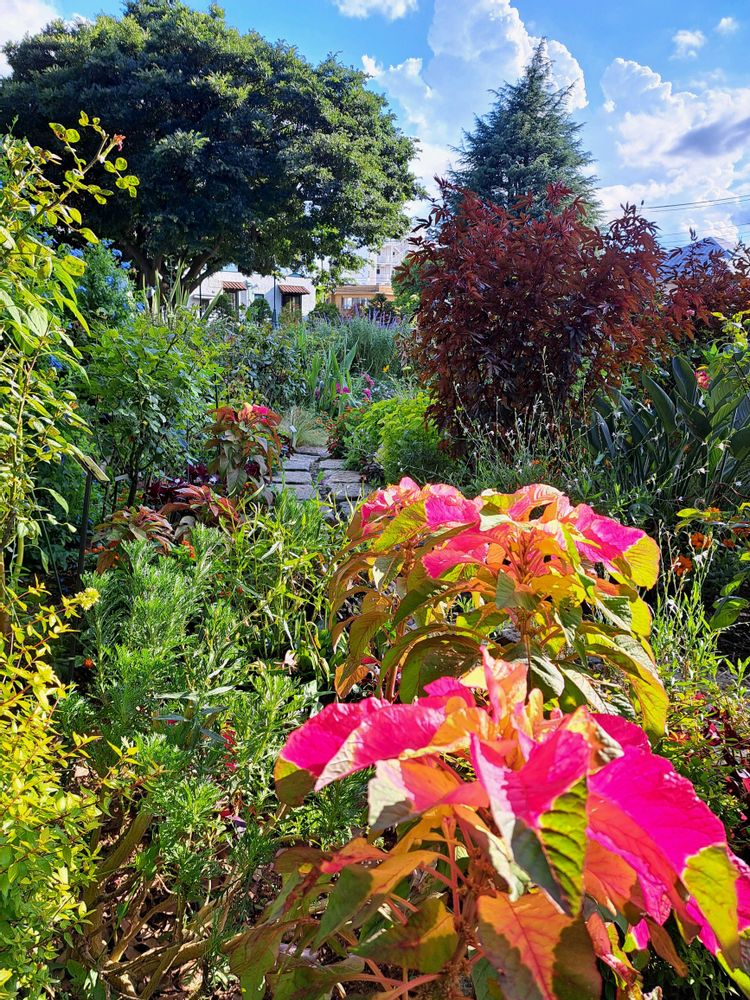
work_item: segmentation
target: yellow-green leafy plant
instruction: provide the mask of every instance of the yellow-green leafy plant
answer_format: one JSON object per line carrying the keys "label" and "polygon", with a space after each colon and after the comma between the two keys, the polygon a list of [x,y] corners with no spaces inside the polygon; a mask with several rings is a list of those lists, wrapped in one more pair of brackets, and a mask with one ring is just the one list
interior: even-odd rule
{"label": "yellow-green leafy plant", "polygon": [[[94,133],[99,145],[90,160],[84,160],[75,149],[81,132],[54,123],[50,128],[63,145],[66,159],[13,136],[0,137],[0,374],[0,533],[0,605],[7,585],[17,590],[24,559],[26,540],[38,534],[39,513],[45,502],[35,487],[35,471],[40,464],[59,461],[64,454],[82,458],[70,435],[85,428],[72,393],[62,390],[59,381],[60,369],[77,370],[79,356],[65,326],[66,317],[87,327],[76,303],[76,285],[85,268],[81,251],[57,251],[49,233],[63,231],[80,239],[95,242],[96,236],[82,224],[81,212],[70,202],[84,194],[103,204],[111,193],[89,179],[90,172],[102,166],[116,176],[116,185],[134,195],[138,179],[123,173],[128,163],[121,157],[110,160],[110,154],[122,145],[124,136],[108,136],[97,119],[81,113],[79,127]],[[9,627],[6,612],[0,623],[5,632]],[[65,509],[64,498],[53,497]],[[49,175],[59,171],[60,181]]]}
{"label": "yellow-green leafy plant", "polygon": [[0,998],[41,996],[50,983],[49,963],[57,954],[59,942],[84,921],[87,909],[80,901],[81,890],[95,871],[89,835],[97,827],[99,810],[95,790],[69,789],[65,779],[77,755],[77,747],[64,744],[55,727],[55,707],[66,693],[49,664],[51,644],[71,630],[71,619],[97,599],[96,590],[87,590],[73,598],[64,598],[60,611],[44,603],[45,592],[37,586],[21,596],[11,596],[8,609],[10,625],[7,635],[0,634],[0,859]]}

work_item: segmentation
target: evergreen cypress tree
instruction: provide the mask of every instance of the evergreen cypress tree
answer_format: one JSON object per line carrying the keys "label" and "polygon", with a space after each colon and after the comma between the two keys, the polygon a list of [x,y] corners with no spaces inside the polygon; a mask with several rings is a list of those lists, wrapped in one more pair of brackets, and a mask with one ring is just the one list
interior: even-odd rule
{"label": "evergreen cypress tree", "polygon": [[573,120],[567,108],[571,87],[555,90],[552,84],[551,66],[543,39],[537,47],[520,80],[497,91],[494,105],[485,116],[475,118],[474,131],[464,133],[464,142],[460,151],[460,168],[452,172],[452,182],[476,193],[482,199],[509,208],[522,196],[532,194],[534,214],[541,214],[546,207],[545,193],[548,183],[561,183],[591,206],[590,215],[596,215],[595,179],[584,170],[592,163],[592,156],[583,148],[579,134],[582,126]]}

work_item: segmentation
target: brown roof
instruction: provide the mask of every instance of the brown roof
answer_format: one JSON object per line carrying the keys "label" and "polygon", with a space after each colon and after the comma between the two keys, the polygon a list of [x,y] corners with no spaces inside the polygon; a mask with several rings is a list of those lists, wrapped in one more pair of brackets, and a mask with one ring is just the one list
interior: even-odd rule
{"label": "brown roof", "polygon": [[307,287],[299,285],[283,284],[279,284],[278,287],[281,292],[285,294],[304,295],[312,293]]}
{"label": "brown roof", "polygon": [[244,291],[247,287],[246,282],[235,280],[223,280],[222,285],[223,289],[227,291]]}

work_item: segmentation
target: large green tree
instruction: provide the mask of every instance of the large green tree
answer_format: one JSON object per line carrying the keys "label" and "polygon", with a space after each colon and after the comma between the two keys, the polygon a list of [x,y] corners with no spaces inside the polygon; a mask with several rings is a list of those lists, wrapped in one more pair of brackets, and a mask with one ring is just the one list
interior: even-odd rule
{"label": "large green tree", "polygon": [[486,116],[476,117],[473,131],[464,133],[459,166],[451,178],[456,185],[471,190],[484,200],[509,209],[523,196],[532,196],[532,213],[540,217],[548,208],[546,189],[549,184],[562,184],[594,209],[596,204],[595,181],[588,169],[593,161],[589,153],[583,148],[580,136],[581,125],[575,122],[569,111],[570,88],[555,89],[545,42],[541,41],[520,79],[514,84],[507,84],[495,94],[496,100]]}
{"label": "large green tree", "polygon": [[414,143],[398,129],[384,99],[365,88],[366,76],[330,57],[315,67],[284,43],[271,44],[255,32],[244,34],[227,25],[219,6],[200,13],[177,0],[127,0],[122,18],[101,15],[92,23],[53,22],[40,33],[5,47],[13,75],[0,82],[0,127],[9,126],[43,146],[48,140],[50,122],[69,122],[82,109],[98,116],[109,131],[124,134],[129,169],[140,178],[139,197],[100,205],[90,216],[91,228],[115,241],[129,254],[148,284],[175,277],[181,262],[184,283],[193,288],[201,276],[231,261],[247,272],[311,263],[321,256],[343,261],[353,248],[375,245],[404,230],[403,203],[415,195],[415,181],[409,167]]}

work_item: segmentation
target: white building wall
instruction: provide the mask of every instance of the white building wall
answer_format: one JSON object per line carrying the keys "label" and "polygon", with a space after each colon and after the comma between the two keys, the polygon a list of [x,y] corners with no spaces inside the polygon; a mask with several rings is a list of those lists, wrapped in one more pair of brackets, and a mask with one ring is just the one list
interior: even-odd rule
{"label": "white building wall", "polygon": [[394,272],[412,249],[408,238],[397,240],[387,240],[378,251],[363,255],[362,268],[343,274],[341,284],[366,285],[391,284]]}
{"label": "white building wall", "polygon": [[244,282],[246,287],[238,293],[239,307],[244,308],[251,304],[256,296],[263,296],[273,311],[280,320],[282,308],[282,294],[279,285],[292,285],[306,288],[308,293],[301,296],[302,317],[306,316],[314,309],[316,302],[315,288],[311,279],[294,275],[287,275],[275,278],[258,274],[244,275],[235,269],[224,269],[206,277],[190,295],[190,305],[197,307],[200,302],[208,303],[224,289],[224,282]]}

